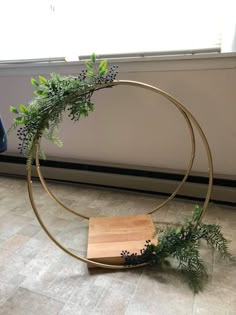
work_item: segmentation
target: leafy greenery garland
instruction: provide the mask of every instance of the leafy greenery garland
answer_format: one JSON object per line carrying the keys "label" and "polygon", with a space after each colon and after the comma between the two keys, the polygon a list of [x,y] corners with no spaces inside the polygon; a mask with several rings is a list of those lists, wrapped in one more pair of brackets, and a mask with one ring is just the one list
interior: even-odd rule
{"label": "leafy greenery garland", "polygon": [[[117,66],[113,66],[108,69],[106,61],[101,61],[98,65],[94,53],[86,64],[86,70],[84,70],[77,76],[62,76],[58,74],[52,74],[49,80],[41,76],[37,80],[33,78],[31,80],[32,85],[36,88],[33,100],[27,105],[21,104],[18,109],[10,105],[10,111],[18,116],[14,118],[13,123],[8,132],[17,129],[17,134],[20,141],[19,146],[20,152],[25,154],[27,158],[27,166],[31,166],[34,159],[37,145],[40,138],[43,137],[62,147],[62,142],[57,136],[57,129],[62,120],[64,112],[67,112],[72,121],[78,121],[81,116],[88,116],[89,112],[94,111],[94,105],[91,99],[94,91],[112,86],[117,74]],[[196,292],[200,291],[207,276],[206,268],[200,256],[200,240],[204,240],[211,246],[220,252],[224,258],[234,259],[228,251],[228,242],[222,234],[220,226],[198,223],[201,216],[201,209],[196,205],[191,219],[186,221],[177,227],[169,227],[166,229],[158,231],[158,245],[152,244],[150,240],[146,241],[145,248],[140,251],[140,254],[123,251],[121,254],[124,259],[124,265],[135,265],[145,263],[152,265],[164,266],[169,264],[168,258],[171,257],[178,260],[180,269],[185,275],[191,288]],[[41,157],[44,157],[42,150]]]}
{"label": "leafy greenery garland", "polygon": [[[104,60],[97,64],[95,55],[94,53],[86,64],[86,70],[84,70],[77,76],[62,76],[58,74],[51,74],[51,79],[48,80],[40,75],[37,80],[33,78],[31,80],[32,85],[37,89],[34,91],[35,97],[27,106],[23,104],[19,105],[19,109],[10,105],[10,111],[18,116],[14,118],[13,124],[8,132],[17,129],[17,134],[20,141],[19,148],[20,152],[25,154],[27,158],[27,165],[30,166],[34,159],[37,144],[40,138],[43,137],[56,144],[62,147],[62,142],[57,136],[57,129],[63,117],[63,113],[67,112],[72,121],[77,121],[82,116],[88,116],[89,112],[94,111],[94,105],[91,99],[94,91],[104,88],[112,87],[111,83],[115,80],[117,73],[117,66],[113,66],[108,70],[107,61]],[[44,157],[42,150],[41,157]]]}
{"label": "leafy greenery garland", "polygon": [[173,258],[178,261],[178,267],[184,275],[191,289],[196,293],[202,290],[206,279],[208,278],[207,269],[203,261],[200,256],[200,250],[201,240],[206,241],[208,245],[219,252],[223,258],[227,258],[235,262],[235,258],[230,253],[228,249],[229,241],[224,238],[220,226],[215,224],[210,224],[198,223],[202,213],[202,209],[198,206],[195,206],[191,219],[186,219],[184,223],[174,227],[172,226],[162,230],[157,230],[158,236],[158,244],[156,245],[152,244],[150,240],[147,240],[144,249],[140,250],[140,254],[134,253],[129,253],[128,251],[124,251],[120,254],[124,259],[124,265],[136,265],[146,263],[152,265],[156,265],[160,267],[170,266],[170,262],[167,258]]}

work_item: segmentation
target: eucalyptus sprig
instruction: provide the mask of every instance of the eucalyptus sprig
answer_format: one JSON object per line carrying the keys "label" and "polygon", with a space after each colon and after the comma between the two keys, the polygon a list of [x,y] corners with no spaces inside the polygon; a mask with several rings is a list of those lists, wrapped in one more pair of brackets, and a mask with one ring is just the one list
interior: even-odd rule
{"label": "eucalyptus sprig", "polygon": [[51,78],[47,79],[42,76],[38,76],[38,79],[32,78],[31,83],[35,89],[34,94],[35,96],[28,105],[20,104],[18,108],[10,106],[10,111],[17,116],[13,119],[13,123],[8,132],[17,129],[17,134],[20,141],[19,146],[20,152],[25,154],[27,158],[27,166],[31,165],[34,159],[37,144],[40,138],[43,137],[61,147],[62,143],[57,135],[58,127],[62,120],[64,112],[67,112],[71,120],[78,121],[81,116],[85,117],[94,110],[94,104],[91,99],[94,92],[102,88],[112,87],[112,83],[115,79],[117,75],[117,66],[108,67],[107,61],[104,60],[97,64],[95,54],[93,54],[85,64],[86,68],[77,76],[64,76],[57,74],[51,74]]}
{"label": "eucalyptus sprig", "polygon": [[165,229],[158,230],[158,241],[157,245],[153,244],[148,239],[143,249],[141,249],[139,254],[135,253],[130,253],[126,250],[121,253],[125,265],[136,265],[145,263],[162,267],[170,265],[169,258],[174,258],[178,263],[178,267],[182,272],[191,289],[196,293],[203,289],[204,283],[208,276],[206,266],[200,256],[200,245],[202,240],[206,241],[208,245],[219,252],[223,258],[227,258],[235,262],[235,258],[230,253],[228,249],[229,242],[223,235],[220,225],[210,224],[198,223],[202,210],[199,206],[195,206],[191,219],[187,219],[176,227],[170,226]]}

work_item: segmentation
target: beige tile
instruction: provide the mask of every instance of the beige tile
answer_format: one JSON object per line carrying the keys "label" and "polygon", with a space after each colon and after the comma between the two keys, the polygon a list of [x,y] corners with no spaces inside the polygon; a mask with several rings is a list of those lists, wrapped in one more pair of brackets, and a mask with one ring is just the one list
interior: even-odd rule
{"label": "beige tile", "polygon": [[80,305],[73,304],[69,303],[67,303],[63,308],[58,315],[92,315],[93,313],[88,309],[87,308]]}
{"label": "beige tile", "polygon": [[0,281],[0,306],[4,303],[11,294],[16,290],[16,286]]}
{"label": "beige tile", "polygon": [[107,277],[111,277],[113,279],[120,280],[126,282],[130,284],[136,285],[138,282],[140,278],[143,271],[143,267],[138,268],[123,270],[117,270],[98,268],[93,268],[89,269],[89,273],[92,275],[96,274],[97,275],[104,275],[104,273]]}
{"label": "beige tile", "polygon": [[25,279],[24,275],[20,274],[21,272],[28,263],[36,254],[35,250],[31,248],[25,246],[19,251],[13,252],[5,258],[4,262],[1,266],[0,271],[0,279],[6,282],[8,282],[12,284],[19,284]]}
{"label": "beige tile", "polygon": [[[114,315],[120,315],[125,314],[128,304],[131,299],[133,295],[135,290],[135,286],[134,285],[117,280],[112,280],[110,284],[107,287],[104,293],[98,303],[93,312],[93,314],[100,315],[102,314],[107,315],[113,314]],[[94,284],[96,285],[97,280]]]}
{"label": "beige tile", "polygon": [[[37,208],[40,213],[42,216],[46,215],[51,215],[58,218],[63,219],[70,221],[72,221],[74,219],[75,215],[72,214],[67,210],[61,206],[54,200],[51,197],[47,196],[43,196],[45,197],[41,197],[39,201],[37,203]],[[68,202],[68,201],[62,198],[60,198],[60,201],[66,206],[76,211],[78,207],[74,207],[72,206],[72,202]]]}
{"label": "beige tile", "polygon": [[39,251],[43,248],[46,248],[52,244],[52,242],[44,231],[40,228],[39,232],[36,234],[31,238],[29,240],[26,244],[27,246],[35,249]]}
{"label": "beige tile", "polygon": [[5,249],[0,248],[0,266],[2,266],[5,262],[8,263],[8,260],[7,260],[9,256],[10,256],[14,253],[12,251]]}
{"label": "beige tile", "polygon": [[3,305],[0,310],[0,314],[5,315],[33,315],[31,314],[38,315],[57,315],[63,307],[64,305],[63,303],[58,301],[39,294],[34,292],[32,292],[22,288],[19,288]]}
{"label": "beige tile", "polygon": [[193,315],[228,315],[229,313],[223,309],[217,309],[217,307],[213,306],[214,305],[207,307],[209,306],[204,305],[203,307],[198,307],[194,308],[193,313]]}
{"label": "beige tile", "polygon": [[9,193],[4,196],[1,200],[2,205],[4,205],[8,210],[9,211],[13,211],[14,214],[20,215],[20,210],[19,212],[14,209],[25,209],[30,207],[30,204],[27,193],[23,194],[22,193],[18,191],[14,191],[14,196],[13,196],[10,194]]}
{"label": "beige tile", "polygon": [[37,225],[34,224],[29,224],[27,225],[18,231],[17,234],[30,237],[30,238],[34,236],[40,232],[41,228],[38,223]]}
{"label": "beige tile", "polygon": [[32,260],[30,264],[28,264],[22,273],[26,275],[26,279],[21,285],[21,287],[40,293],[59,300],[66,303],[74,291],[81,283],[81,278],[84,279],[87,273],[87,269],[84,264],[66,255],[62,255],[61,258],[55,259],[49,259],[50,261],[45,260],[44,258],[40,259],[40,263],[38,263],[39,258]]}
{"label": "beige tile", "polygon": [[54,298],[62,302],[67,302],[70,297],[74,291],[77,285],[79,285],[78,276],[73,278],[61,277],[60,279],[58,276],[59,272],[58,270],[58,274],[46,279],[41,277],[27,277],[25,281],[21,283],[21,287],[44,295],[49,297]]}
{"label": "beige tile", "polygon": [[235,291],[229,289],[222,286],[217,286],[213,284],[208,284],[210,285],[207,285],[204,291],[195,296],[194,307],[194,315],[201,314],[222,314],[226,315],[231,311],[235,311],[236,309],[236,298]]}
{"label": "beige tile", "polygon": [[222,265],[217,265],[215,264],[213,268],[213,277],[212,282],[213,280],[213,285],[218,286],[222,286],[236,291],[236,263],[232,263],[232,265],[230,266],[224,267],[223,263],[222,261]]}
{"label": "beige tile", "polygon": [[43,221],[46,226],[50,231],[53,234],[57,234],[65,229],[71,222],[71,220],[67,220],[62,218],[60,218],[54,215],[45,213],[42,216]]}
{"label": "beige tile", "polygon": [[0,245],[1,248],[7,249],[13,251],[19,250],[19,249],[24,246],[29,239],[29,237],[28,236],[20,235],[15,235],[13,236],[1,244]]}
{"label": "beige tile", "polygon": [[77,287],[72,294],[68,302],[70,303],[79,305],[91,311],[95,308],[99,301],[102,297],[104,292],[109,285],[113,281],[109,278],[104,276],[85,276],[87,275],[80,277],[79,282]]}
{"label": "beige tile", "polygon": [[88,229],[88,221],[83,219],[76,219],[68,225],[66,226],[64,230],[60,232],[57,236],[58,241],[62,242],[64,246],[68,247],[73,249],[82,251],[87,250]]}
{"label": "beige tile", "polygon": [[215,218],[217,219],[217,223],[221,225],[225,228],[231,228],[232,226],[236,221],[235,208],[231,207],[221,206],[216,205],[212,207],[210,208],[212,209],[208,209],[207,215],[210,216],[211,216],[212,219]]}
{"label": "beige tile", "polygon": [[2,216],[1,215],[0,226],[0,237],[4,239],[12,237],[14,235],[20,230],[28,224],[31,223],[32,219],[21,216],[10,214],[10,212],[7,213]]}
{"label": "beige tile", "polygon": [[[9,209],[6,204],[2,204],[2,202],[1,200],[0,209],[0,217],[9,212]],[[2,201],[1,197],[0,195],[0,201],[1,199]]]}
{"label": "beige tile", "polygon": [[58,248],[51,242],[49,245],[44,247],[39,250],[36,248],[32,248],[32,250],[36,253],[34,257],[27,263],[21,271],[21,274],[27,277],[31,277],[35,276],[47,279],[54,279],[54,275],[57,275],[59,269],[62,267],[63,263],[63,259],[66,255]]}
{"label": "beige tile", "polygon": [[158,272],[156,268],[152,268],[144,272],[139,282],[135,293],[128,306],[127,310],[125,314],[128,315],[140,314],[141,315],[152,315],[156,314],[161,315],[177,315],[179,314],[184,315],[188,315],[192,313],[193,303],[193,294],[187,286],[183,281],[182,277],[180,277],[175,273],[171,274],[171,272]]}

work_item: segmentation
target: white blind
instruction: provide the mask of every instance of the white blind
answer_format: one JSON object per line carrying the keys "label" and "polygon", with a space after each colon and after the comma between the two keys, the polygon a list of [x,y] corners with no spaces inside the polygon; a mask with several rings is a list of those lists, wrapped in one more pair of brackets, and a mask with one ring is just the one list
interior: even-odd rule
{"label": "white blind", "polygon": [[0,2],[0,21],[1,39],[0,60],[26,59],[88,55],[94,52],[98,54],[122,54],[127,53],[190,50],[219,47],[221,43],[221,35],[229,4],[225,1],[219,0],[145,0],[121,0],[117,1],[101,0],[82,1],[78,0],[20,0],[9,0]]}

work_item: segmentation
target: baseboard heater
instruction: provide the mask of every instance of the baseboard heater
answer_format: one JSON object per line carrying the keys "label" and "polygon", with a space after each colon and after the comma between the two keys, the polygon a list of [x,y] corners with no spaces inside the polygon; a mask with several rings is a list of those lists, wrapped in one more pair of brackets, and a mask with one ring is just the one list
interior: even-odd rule
{"label": "baseboard heater", "polygon": [[[183,172],[175,170],[127,166],[123,165],[99,163],[94,163],[83,161],[70,161],[63,159],[49,158],[45,161],[41,161],[43,175],[46,179],[91,185],[95,185],[119,189],[144,192],[153,194],[170,195],[175,189],[183,177]],[[232,206],[236,206],[236,177],[214,175],[213,190],[211,197],[211,201],[226,204]],[[181,189],[176,197],[186,199],[201,200],[205,198],[208,180],[206,174],[193,172],[189,177],[187,181]],[[17,156],[4,154],[0,156],[0,174],[6,176],[26,176],[25,158]],[[35,171],[32,173],[35,175]]]}

